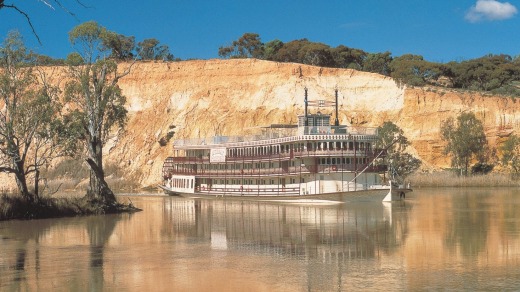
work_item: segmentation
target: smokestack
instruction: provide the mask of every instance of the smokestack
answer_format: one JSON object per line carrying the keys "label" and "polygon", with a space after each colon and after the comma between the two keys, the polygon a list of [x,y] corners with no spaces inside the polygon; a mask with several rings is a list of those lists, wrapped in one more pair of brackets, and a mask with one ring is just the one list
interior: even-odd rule
{"label": "smokestack", "polygon": [[335,117],[335,121],[334,125],[337,126],[339,126],[338,111],[338,90],[336,87],[335,92],[335,111],[336,109],[335,115],[336,113]]}
{"label": "smokestack", "polygon": [[308,91],[306,87],[305,89],[304,103],[305,107],[305,113],[304,111],[305,119],[304,126],[307,127],[308,125],[308,113],[307,109],[308,105]]}

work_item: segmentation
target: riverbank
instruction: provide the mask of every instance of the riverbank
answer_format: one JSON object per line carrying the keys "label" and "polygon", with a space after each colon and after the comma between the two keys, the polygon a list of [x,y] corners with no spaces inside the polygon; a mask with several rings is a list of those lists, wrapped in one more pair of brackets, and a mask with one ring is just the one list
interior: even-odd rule
{"label": "riverbank", "polygon": [[492,173],[485,175],[460,176],[452,172],[442,171],[444,172],[422,173],[415,173],[407,178],[407,182],[410,182],[413,187],[520,187],[520,180],[513,178],[511,174],[499,173]]}
{"label": "riverbank", "polygon": [[98,202],[89,201],[84,197],[67,196],[63,197],[45,197],[41,198],[36,202],[30,202],[19,196],[4,194],[0,196],[0,221],[6,220],[21,219],[25,220],[30,219],[41,219],[92,215],[122,213],[129,213],[141,211],[141,209],[134,207],[132,203],[124,204],[117,202],[110,204],[105,204]]}

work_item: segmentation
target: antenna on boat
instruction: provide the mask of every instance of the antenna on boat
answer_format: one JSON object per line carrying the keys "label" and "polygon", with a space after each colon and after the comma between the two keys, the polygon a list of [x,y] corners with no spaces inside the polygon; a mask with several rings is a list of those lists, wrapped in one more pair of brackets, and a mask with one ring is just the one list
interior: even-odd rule
{"label": "antenna on boat", "polygon": [[339,126],[338,111],[338,90],[336,86],[335,91],[335,121],[334,126]]}

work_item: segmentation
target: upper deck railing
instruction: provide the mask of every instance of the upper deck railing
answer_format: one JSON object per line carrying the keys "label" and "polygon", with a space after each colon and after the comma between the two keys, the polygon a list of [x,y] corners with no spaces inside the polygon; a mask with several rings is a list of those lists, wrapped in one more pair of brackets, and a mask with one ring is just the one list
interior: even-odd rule
{"label": "upper deck railing", "polygon": [[272,143],[280,143],[301,140],[326,140],[340,138],[340,135],[352,137],[364,138],[371,140],[377,135],[377,128],[373,127],[321,126],[276,129],[266,128],[265,132],[257,135],[235,136],[218,136],[202,138],[175,140],[173,145],[177,147],[202,146],[224,146],[236,144],[245,144],[269,140]]}

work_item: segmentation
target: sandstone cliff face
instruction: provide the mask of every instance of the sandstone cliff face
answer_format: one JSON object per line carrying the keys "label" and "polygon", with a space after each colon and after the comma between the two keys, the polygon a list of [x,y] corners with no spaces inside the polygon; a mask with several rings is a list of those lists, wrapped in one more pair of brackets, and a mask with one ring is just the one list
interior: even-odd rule
{"label": "sandstone cliff face", "polygon": [[[172,143],[174,139],[196,138],[218,135],[238,135],[252,133],[260,127],[276,123],[297,123],[297,115],[303,114],[304,88],[308,88],[309,100],[325,100],[334,101],[334,89],[338,89],[340,123],[378,127],[385,121],[391,121],[401,127],[411,142],[410,152],[423,161],[423,169],[448,168],[450,160],[441,153],[444,146],[439,133],[441,122],[449,117],[455,117],[462,111],[472,111],[483,121],[490,146],[495,147],[520,126],[519,103],[513,99],[429,88],[406,88],[390,78],[375,74],[346,69],[323,68],[291,63],[280,63],[250,59],[237,60],[202,60],[164,63],[160,62],[137,63],[133,65],[131,73],[120,80],[120,86],[128,101],[129,119],[125,131],[116,133],[105,147],[106,163],[119,166],[124,172],[127,180],[137,181],[142,186],[153,186],[160,182],[163,160],[172,153]],[[62,86],[67,78],[63,68],[47,68],[53,71]],[[171,126],[175,126],[175,134],[166,147],[158,142],[166,136]],[[312,113],[318,111],[332,113],[334,108],[310,108]],[[14,179],[9,182],[2,176],[2,181],[14,188]],[[129,64],[120,64],[121,68],[126,68]]]}
{"label": "sandstone cliff face", "polygon": [[[323,68],[291,63],[280,63],[250,59],[239,60],[203,60],[165,63],[161,62],[138,63],[133,66],[131,73],[120,81],[120,85],[128,100],[129,120],[126,131],[121,133],[108,144],[105,151],[108,162],[117,164],[145,187],[159,183],[163,160],[172,153],[172,139],[167,146],[161,146],[158,141],[167,134],[170,126],[176,126],[174,139],[195,138],[216,135],[234,135],[249,133],[258,127],[278,123],[296,123],[298,114],[303,114],[304,88],[308,88],[309,100],[334,100],[334,89],[339,89],[340,120],[342,124],[361,124],[367,126],[379,126],[385,121],[392,121],[404,130],[405,134],[412,142],[410,152],[422,160],[426,169],[449,167],[449,159],[442,154],[443,145],[439,132],[441,122],[449,117],[455,117],[462,111],[473,111],[484,123],[489,142],[494,148],[501,139],[519,127],[518,103],[508,98],[484,96],[474,93],[463,93],[441,89],[407,88],[384,76],[347,69]],[[333,112],[332,108],[315,109],[311,111]]]}

